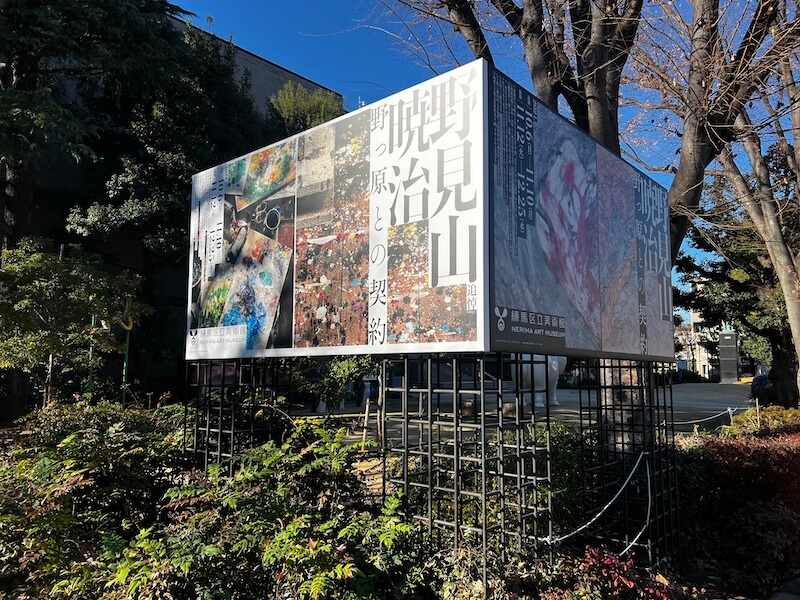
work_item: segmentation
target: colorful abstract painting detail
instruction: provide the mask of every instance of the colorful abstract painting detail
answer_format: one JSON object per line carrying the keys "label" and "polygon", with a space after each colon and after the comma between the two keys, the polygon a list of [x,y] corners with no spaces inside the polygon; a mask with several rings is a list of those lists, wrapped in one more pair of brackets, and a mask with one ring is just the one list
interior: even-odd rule
{"label": "colorful abstract painting detail", "polygon": [[369,221],[369,114],[360,113],[301,136],[299,146],[302,150],[298,168],[302,175],[298,187],[298,223],[296,247],[296,269],[294,343],[298,348],[364,345],[366,338],[365,313],[367,309],[369,240],[366,231]]}
{"label": "colorful abstract painting detail", "polygon": [[557,146],[552,147],[544,162],[545,166],[539,189],[536,222],[537,236],[548,266],[593,334],[600,337],[600,293],[598,277],[599,258],[597,252],[596,207],[596,167],[593,161],[593,145],[586,140],[574,140],[566,138]]}
{"label": "colorful abstract painting detail", "polygon": [[296,169],[294,157],[294,141],[287,142],[252,154],[249,159],[246,181],[244,185],[243,195],[237,199],[236,209],[241,210],[253,203],[268,197],[294,183],[296,174]]}
{"label": "colorful abstract painting detail", "polygon": [[236,261],[217,277],[209,288],[201,310],[200,327],[226,327],[243,325],[247,327],[247,349],[266,348],[278,312],[280,297],[291,262],[292,250],[256,231],[249,230],[243,247]]}
{"label": "colorful abstract painting detail", "polygon": [[243,158],[231,162],[228,166],[226,175],[225,186],[226,193],[240,195],[243,193],[247,172],[247,158]]}

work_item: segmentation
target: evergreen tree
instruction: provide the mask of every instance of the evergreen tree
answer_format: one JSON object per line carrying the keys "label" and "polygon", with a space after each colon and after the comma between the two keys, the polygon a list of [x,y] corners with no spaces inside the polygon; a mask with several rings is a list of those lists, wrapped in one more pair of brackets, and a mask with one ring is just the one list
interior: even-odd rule
{"label": "evergreen tree", "polygon": [[22,0],[3,0],[0,4],[0,167],[5,168],[6,178],[2,200],[14,216],[16,235],[31,230],[34,164],[50,156],[66,153],[77,159],[93,155],[88,142],[105,124],[102,117],[87,110],[84,93],[88,89],[99,90],[119,106],[148,95],[162,86],[176,67],[174,51],[177,32],[168,17],[183,14],[178,7],[164,0],[44,0],[37,2]]}
{"label": "evergreen tree", "polygon": [[[124,272],[114,276],[102,267],[101,257],[83,251],[77,246],[62,247],[56,252],[48,240],[23,238],[15,250],[7,250],[2,253],[4,267],[0,272],[0,369],[20,369],[31,375],[42,394],[43,404],[48,405],[58,398],[59,385],[69,373],[100,365],[102,352],[120,351],[120,346],[107,331],[119,318],[128,324],[147,312],[147,308],[136,300],[139,277]],[[90,343],[98,350],[89,354]]]}
{"label": "evergreen tree", "polygon": [[191,176],[197,172],[278,139],[282,132],[280,123],[265,117],[256,110],[250,96],[247,74],[241,80],[236,74],[233,47],[188,25],[182,43],[177,44],[176,52],[180,52],[180,72],[172,75],[170,84],[124,111],[114,115],[114,124],[98,140],[97,153],[105,157],[105,163],[88,176],[106,181],[102,195],[87,207],[75,206],[69,215],[68,229],[83,236],[94,235],[107,239],[126,231],[134,239],[140,239],[154,260],[179,264],[184,258],[190,206]]}
{"label": "evergreen tree", "polygon": [[[772,367],[771,375],[776,385],[778,401],[787,407],[796,405],[797,393],[795,369],[796,354],[787,315],[783,292],[763,240],[755,234],[753,224],[747,213],[731,195],[728,187],[721,178],[716,178],[705,194],[697,227],[690,231],[690,243],[699,253],[681,255],[676,265],[684,283],[697,283],[690,292],[676,292],[675,304],[684,308],[697,310],[708,323],[728,322],[745,335],[745,348],[760,359],[771,359]],[[800,233],[800,223],[795,222],[789,232],[792,236]]]}

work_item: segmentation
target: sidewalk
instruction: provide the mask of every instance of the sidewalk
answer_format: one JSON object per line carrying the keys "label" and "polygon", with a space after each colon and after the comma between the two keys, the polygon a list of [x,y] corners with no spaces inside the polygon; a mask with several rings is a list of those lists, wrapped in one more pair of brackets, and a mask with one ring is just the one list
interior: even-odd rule
{"label": "sidewalk", "polygon": [[[712,431],[722,425],[729,425],[731,421],[729,409],[736,415],[750,408],[749,398],[750,386],[745,384],[684,383],[672,385],[673,406],[672,415],[676,433],[692,433],[696,424],[701,430]],[[580,391],[576,389],[559,389],[557,393],[558,406],[548,407],[551,419],[577,422],[580,418]],[[363,405],[357,406],[354,401],[349,401],[334,412],[334,416],[343,420],[351,427],[353,440],[361,438],[363,419],[365,409]],[[373,401],[370,407],[368,439],[375,439],[375,420],[377,416],[377,404]],[[545,408],[537,407],[537,418],[544,418]],[[307,409],[297,414],[313,415]],[[399,410],[398,406],[391,406],[389,410]]]}

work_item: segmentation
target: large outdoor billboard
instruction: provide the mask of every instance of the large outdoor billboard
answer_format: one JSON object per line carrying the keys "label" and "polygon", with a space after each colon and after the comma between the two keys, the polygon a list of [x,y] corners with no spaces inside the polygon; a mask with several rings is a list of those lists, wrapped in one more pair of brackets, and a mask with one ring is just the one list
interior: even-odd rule
{"label": "large outdoor billboard", "polygon": [[188,359],[369,353],[508,351],[673,359],[666,192],[537,101],[531,94],[479,60],[299,135],[208,170],[193,177],[187,351]]}

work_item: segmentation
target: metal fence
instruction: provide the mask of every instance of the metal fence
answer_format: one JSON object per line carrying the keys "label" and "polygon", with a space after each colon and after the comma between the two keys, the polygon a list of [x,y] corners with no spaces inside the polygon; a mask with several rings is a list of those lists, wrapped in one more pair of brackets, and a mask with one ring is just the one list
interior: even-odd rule
{"label": "metal fence", "polygon": [[624,552],[636,547],[653,564],[666,560],[677,560],[678,504],[672,407],[671,365],[650,362],[607,360],[581,361],[578,367],[585,376],[581,378],[580,405],[584,463],[584,488],[586,515],[601,514],[590,530],[596,537]]}
{"label": "metal fence", "polygon": [[187,364],[187,379],[185,437],[184,446],[194,457],[199,467],[207,469],[210,464],[222,464],[231,474],[236,466],[236,458],[244,450],[282,436],[286,428],[282,416],[290,410],[286,397],[279,395],[279,390],[292,384],[285,379],[291,376],[291,369],[286,369],[286,361],[254,359],[192,361]]}
{"label": "metal fence", "polygon": [[[382,453],[384,494],[402,491],[404,516],[421,523],[442,547],[468,547],[483,553],[484,580],[489,559],[504,562],[521,555],[546,559],[562,544],[599,541],[620,554],[635,549],[652,564],[677,558],[678,494],[675,474],[670,365],[647,362],[599,359],[578,360],[560,380],[577,388],[579,403],[572,417],[579,432],[578,455],[569,468],[581,471],[566,475],[582,478],[583,498],[566,497],[554,484],[566,478],[553,467],[565,468],[563,457],[554,456],[553,431],[563,413],[552,405],[556,379],[546,375],[553,372],[552,357],[507,353],[473,354],[407,355],[379,360],[380,391],[377,436]],[[192,361],[188,367],[186,446],[201,467],[222,462],[233,473],[237,455],[249,447],[283,436],[296,384],[290,359]],[[567,504],[580,504],[579,514],[566,525],[553,518]]]}

